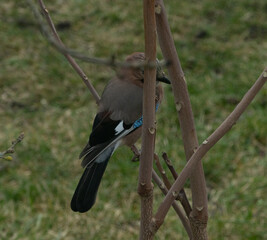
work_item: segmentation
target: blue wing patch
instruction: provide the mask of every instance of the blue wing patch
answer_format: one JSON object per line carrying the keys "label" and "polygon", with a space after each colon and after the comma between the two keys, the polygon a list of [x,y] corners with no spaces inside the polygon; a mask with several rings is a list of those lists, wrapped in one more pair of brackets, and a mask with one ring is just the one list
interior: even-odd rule
{"label": "blue wing patch", "polygon": [[[137,120],[135,121],[133,125],[133,129],[135,129],[141,126],[142,126],[143,122],[143,116],[142,116]],[[156,112],[158,110],[159,104],[158,102],[156,105]]]}
{"label": "blue wing patch", "polygon": [[135,121],[133,125],[133,129],[135,129],[141,126],[142,126],[143,122],[143,117],[140,117],[139,119]]}

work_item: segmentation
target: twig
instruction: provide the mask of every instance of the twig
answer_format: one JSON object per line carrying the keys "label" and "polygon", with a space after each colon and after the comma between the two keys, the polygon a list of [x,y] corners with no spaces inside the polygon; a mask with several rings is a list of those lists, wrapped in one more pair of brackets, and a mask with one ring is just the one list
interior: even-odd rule
{"label": "twig", "polygon": [[166,175],[166,173],[161,164],[160,163],[159,158],[157,154],[154,154],[154,159],[157,167],[159,171],[161,176],[164,183],[168,190],[169,188],[170,190],[171,184],[168,179]]}
{"label": "twig", "polygon": [[164,160],[170,171],[171,172],[174,179],[177,179],[178,175],[174,168],[172,163],[168,157],[166,152],[163,152],[162,157]]}
{"label": "twig", "polygon": [[[152,173],[156,131],[155,118],[155,109],[156,69],[145,67],[144,76],[143,99],[143,108],[142,145],[142,149],[140,158],[139,175],[138,192],[141,198],[141,210],[140,233],[140,240],[149,240],[153,239],[154,235],[153,229],[150,229],[150,224],[152,219],[153,209],[153,196]],[[147,62],[156,62],[156,33],[155,7],[155,0],[143,0],[144,27],[145,39],[145,57]]]}
{"label": "twig", "polygon": [[24,137],[24,134],[23,131],[15,141],[12,141],[12,145],[6,150],[4,152],[0,152],[0,159],[3,159],[12,160],[6,157],[5,156],[5,155],[10,153],[10,154],[14,153],[14,149],[17,144],[22,141]]}
{"label": "twig", "polygon": [[[182,188],[179,193],[177,198],[181,203],[186,213],[186,214],[188,218],[190,214],[192,210],[192,209],[186,194],[184,190],[184,188]],[[168,158],[167,153],[164,152],[162,155],[163,158],[171,173],[175,181],[178,177],[178,175],[174,168],[170,159]],[[169,187],[168,190],[170,189]]]}
{"label": "twig", "polygon": [[[153,219],[154,220],[153,227],[160,227],[163,222],[166,215],[175,198],[172,194],[181,190],[185,182],[192,173],[197,164],[214,145],[229,131],[239,118],[263,86],[267,80],[267,67],[258,79],[245,95],[240,102],[233,111],[214,132],[197,148],[195,152],[189,160],[184,168],[172,186],[158,210]],[[201,211],[202,209],[201,207],[197,210]]]}
{"label": "twig", "polygon": [[140,152],[134,144],[133,146],[132,144],[131,149],[134,154],[134,155],[131,161],[135,162],[139,161],[140,157]]}
{"label": "twig", "polygon": [[[192,237],[192,233],[189,221],[185,216],[179,206],[176,202],[173,202],[172,206],[180,219],[187,233],[190,238]],[[155,183],[156,183],[163,193],[165,196],[168,192],[168,190],[157,174],[153,168],[152,170],[152,178]],[[140,156],[140,152],[136,147],[134,144],[131,148],[132,152],[133,150],[134,155],[133,159],[135,159]]]}
{"label": "twig", "polygon": [[[186,158],[188,161],[194,152],[194,151],[198,146],[198,142],[190,100],[184,75],[177,53],[171,33],[163,0],[156,0],[156,10],[157,30],[159,42],[164,58],[169,59],[172,63],[172,65],[168,67],[168,72],[172,82],[173,92],[180,125]],[[206,186],[202,162],[199,160],[193,174],[190,177],[191,190],[192,194],[192,203],[193,207],[191,215],[190,221],[196,219],[200,226],[201,224],[201,229],[196,226],[196,228],[192,228],[194,239],[202,240],[207,239],[207,234],[206,227],[208,219]]]}
{"label": "twig", "polygon": [[[70,53],[60,51],[66,58],[73,68],[76,71],[83,81],[93,96],[97,104],[99,102],[100,98],[97,92],[91,83],[86,75],[77,63],[69,54]],[[64,45],[59,36],[54,25],[51,17],[50,17],[48,9],[47,9],[42,0],[39,0],[39,4],[41,8],[43,14],[53,34],[53,41],[57,43],[57,45],[62,47],[64,49]],[[43,31],[45,32],[46,30],[46,36],[50,36],[50,35],[44,24],[41,24],[41,19],[39,15],[38,16],[37,11],[32,3],[30,3],[35,12],[36,17],[39,16],[38,18],[40,21],[41,26],[43,26]]]}
{"label": "twig", "polygon": [[[72,57],[83,61],[86,62],[99,65],[103,65],[113,67],[135,67],[133,68],[144,67],[155,68],[158,66],[166,66],[170,64],[170,63],[171,62],[162,60],[157,63],[153,62],[147,62],[133,61],[129,63],[130,62],[121,62],[116,60],[114,56],[112,56],[108,59],[98,58],[94,57],[90,57],[82,53],[72,49],[66,47],[60,43],[58,41],[52,34],[51,36],[49,29],[44,22],[41,15],[40,14],[36,8],[32,0],[27,0],[27,1],[30,6],[31,7],[36,19],[42,30],[45,37],[52,45],[54,47],[60,52],[65,55],[66,54],[72,56]],[[45,8],[41,7],[47,12],[46,16],[48,14],[48,10],[44,7]]]}
{"label": "twig", "polygon": [[[188,218],[186,218],[181,209],[177,203],[178,202],[174,202],[173,201],[172,206],[179,217],[190,239],[192,238],[192,232],[190,224]],[[159,187],[164,195],[166,195],[168,192],[168,190],[155,171],[153,169],[152,173],[152,177],[154,181]]]}

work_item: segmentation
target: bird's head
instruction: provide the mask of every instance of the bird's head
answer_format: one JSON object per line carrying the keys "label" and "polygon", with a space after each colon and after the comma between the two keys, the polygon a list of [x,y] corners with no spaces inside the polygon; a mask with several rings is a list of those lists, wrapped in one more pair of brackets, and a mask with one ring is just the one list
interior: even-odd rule
{"label": "bird's head", "polygon": [[[119,76],[123,77],[123,79],[132,83],[142,88],[143,88],[144,78],[144,66],[139,66],[135,67],[130,67],[124,68],[119,72]],[[145,60],[145,54],[141,52],[136,52],[126,57],[126,62],[132,63],[136,63],[138,65],[139,62],[144,62]],[[158,59],[156,59],[157,67],[156,78],[157,82],[163,82],[169,84],[171,83],[169,79],[167,78],[166,78],[165,74],[160,65]]]}

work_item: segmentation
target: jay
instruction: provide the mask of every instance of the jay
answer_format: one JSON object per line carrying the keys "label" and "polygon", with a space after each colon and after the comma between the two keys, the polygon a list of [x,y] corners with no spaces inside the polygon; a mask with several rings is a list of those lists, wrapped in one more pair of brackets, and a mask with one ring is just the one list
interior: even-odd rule
{"label": "jay", "polygon": [[[115,149],[121,145],[131,146],[141,137],[142,115],[143,90],[144,72],[143,68],[123,67],[117,72],[117,76],[110,80],[103,92],[100,100],[98,112],[94,120],[92,130],[87,144],[82,151],[79,157],[83,158],[82,165],[85,169],[76,189],[71,202],[71,209],[76,212],[86,212],[94,205],[99,185],[109,160]],[[170,82],[165,76],[158,64],[156,79],[156,96],[155,103],[157,108],[163,97],[163,89],[159,82],[164,82],[170,84]],[[140,52],[135,52],[126,58],[127,62],[145,61],[145,54]]]}

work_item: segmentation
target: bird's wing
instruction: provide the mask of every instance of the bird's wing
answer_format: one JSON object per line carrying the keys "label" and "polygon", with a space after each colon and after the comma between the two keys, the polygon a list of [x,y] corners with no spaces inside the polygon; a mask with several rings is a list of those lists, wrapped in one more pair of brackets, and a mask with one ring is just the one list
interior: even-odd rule
{"label": "bird's wing", "polygon": [[[110,118],[110,113],[106,112],[101,112],[96,115],[93,125],[93,128],[87,144],[84,148],[79,157],[79,158],[83,158],[82,166],[85,167],[93,163],[98,156],[105,151],[108,147],[113,146],[122,138],[142,126],[143,122],[143,118],[142,116],[133,123],[131,124],[126,124],[121,120],[117,120],[115,121]],[[158,110],[159,104],[158,102],[156,105],[156,111]],[[113,151],[116,149],[114,147]]]}
{"label": "bird's wing", "polygon": [[126,124],[121,120],[117,120],[115,121],[110,118],[110,113],[106,112],[101,112],[96,115],[93,125],[93,128],[87,144],[81,153],[79,157],[84,158],[82,162],[83,167],[87,166],[93,162],[97,157],[109,147],[116,144],[121,138],[128,134],[136,128],[136,125],[132,124]]}

